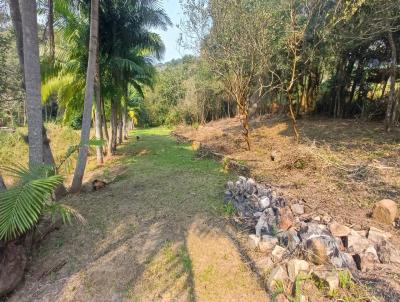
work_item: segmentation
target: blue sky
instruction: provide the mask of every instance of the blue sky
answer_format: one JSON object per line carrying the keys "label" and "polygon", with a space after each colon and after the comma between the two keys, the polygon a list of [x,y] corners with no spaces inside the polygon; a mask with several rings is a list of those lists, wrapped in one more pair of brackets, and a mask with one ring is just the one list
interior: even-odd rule
{"label": "blue sky", "polygon": [[183,49],[179,47],[178,42],[180,31],[177,27],[180,23],[181,18],[183,17],[183,13],[180,5],[178,0],[163,0],[162,3],[165,10],[171,20],[173,24],[167,31],[155,30],[158,34],[159,33],[166,47],[166,51],[162,62],[167,62],[173,59],[181,58],[184,55],[190,53],[188,50]]}

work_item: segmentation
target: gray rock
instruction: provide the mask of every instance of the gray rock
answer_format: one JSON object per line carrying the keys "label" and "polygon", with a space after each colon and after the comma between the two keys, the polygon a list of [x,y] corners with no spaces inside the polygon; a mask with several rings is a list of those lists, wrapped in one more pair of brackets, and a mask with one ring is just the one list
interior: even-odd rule
{"label": "gray rock", "polygon": [[349,251],[350,251],[354,253],[361,253],[370,246],[370,244],[369,240],[361,235],[357,232],[353,230],[352,229],[350,233],[347,237],[348,247]]}
{"label": "gray rock", "polygon": [[400,254],[399,250],[395,248],[392,244],[384,240],[381,244],[377,245],[377,252],[380,262],[388,264],[392,263],[400,265]]}
{"label": "gray rock", "polygon": [[277,244],[271,253],[272,257],[275,262],[277,262],[281,261],[287,252],[287,249],[282,247],[278,245]]}
{"label": "gray rock", "polygon": [[248,241],[249,247],[253,250],[257,249],[259,245],[260,241],[260,237],[256,235],[252,234],[250,235],[249,236]]}
{"label": "gray rock", "polygon": [[267,256],[265,257],[264,257],[255,261],[255,265],[258,270],[262,273],[266,273],[270,271],[274,264],[271,258],[272,257]]}
{"label": "gray rock", "polygon": [[268,288],[273,292],[276,288],[277,282],[286,282],[288,279],[288,275],[286,270],[284,266],[282,265],[278,265],[272,270],[269,276],[267,283]]}
{"label": "gray rock", "polygon": [[287,232],[288,240],[287,247],[289,250],[290,251],[294,251],[298,246],[301,242],[300,239],[297,234],[296,230],[292,229],[291,229]]}
{"label": "gray rock", "polygon": [[256,226],[255,225],[256,234],[260,236],[262,235],[263,231],[267,234],[272,234],[273,230],[276,226],[276,217],[273,210],[269,207],[267,210],[263,212],[263,213],[258,220]]}
{"label": "gray rock", "polygon": [[305,274],[309,272],[310,267],[308,262],[300,259],[290,259],[287,264],[287,268],[289,279],[293,282],[294,282],[296,278],[300,273],[304,273]]}
{"label": "gray rock", "polygon": [[374,270],[376,263],[380,262],[379,261],[379,260],[376,249],[372,246],[369,246],[364,252],[360,254],[360,263],[361,271],[364,272]]}
{"label": "gray rock", "polygon": [[323,268],[317,268],[313,271],[313,275],[319,279],[320,280],[326,283],[331,291],[337,290],[339,286],[339,277],[337,272],[335,271],[330,270],[326,268],[322,267]]}
{"label": "gray rock", "polygon": [[245,183],[245,191],[249,194],[251,195],[255,193],[257,189],[256,186],[256,182],[251,178],[249,178]]}
{"label": "gray rock", "polygon": [[344,225],[340,224],[336,222],[332,222],[329,226],[330,232],[331,232],[333,236],[340,237],[344,237],[349,235],[351,231],[352,230],[348,227]]}
{"label": "gray rock", "polygon": [[390,233],[386,232],[383,231],[374,227],[370,227],[369,231],[368,232],[368,237],[367,237],[372,243],[376,244],[380,244],[384,241],[386,241],[392,237],[392,236]]}
{"label": "gray rock", "polygon": [[261,237],[261,241],[259,243],[259,248],[261,252],[268,252],[273,250],[278,243],[278,239],[275,237],[273,237],[268,235],[264,235]]}
{"label": "gray rock", "polygon": [[271,201],[270,201],[269,197],[265,196],[261,198],[260,197],[259,204],[261,209],[264,209],[270,206],[271,205]]}
{"label": "gray rock", "polygon": [[304,206],[305,205],[299,204],[292,204],[291,207],[290,207],[293,213],[293,214],[298,215],[303,215],[305,213]]}

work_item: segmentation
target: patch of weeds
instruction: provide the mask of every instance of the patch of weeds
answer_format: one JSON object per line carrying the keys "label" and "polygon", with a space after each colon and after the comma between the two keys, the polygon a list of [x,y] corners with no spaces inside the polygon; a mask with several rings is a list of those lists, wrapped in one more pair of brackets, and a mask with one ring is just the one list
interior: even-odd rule
{"label": "patch of weeds", "polygon": [[232,160],[228,157],[224,157],[222,161],[222,166],[224,171],[228,171],[229,169],[229,165],[231,161]]}
{"label": "patch of weeds", "polygon": [[111,173],[110,169],[106,167],[106,168],[103,169],[103,178],[106,179],[110,179],[111,175]]}
{"label": "patch of weeds", "polygon": [[306,168],[306,162],[302,159],[298,159],[294,162],[293,166],[297,169],[298,169],[302,170]]}
{"label": "patch of weeds", "polygon": [[345,289],[349,289],[353,288],[355,284],[354,283],[349,272],[347,271],[339,271],[338,275],[339,277],[339,284],[341,288]]}
{"label": "patch of weeds", "polygon": [[247,164],[248,163],[244,160],[238,160],[237,163],[243,166],[246,166]]}
{"label": "patch of weeds", "polygon": [[278,235],[279,231],[280,230],[276,227],[278,226],[273,225],[271,228],[271,231],[270,229],[271,236],[275,236],[274,237]]}
{"label": "patch of weeds", "polygon": [[184,269],[187,273],[191,272],[192,268],[192,262],[188,253],[185,247],[186,246],[181,246],[180,250],[179,251],[179,256],[181,260]]}
{"label": "patch of weeds", "polygon": [[115,177],[113,181],[113,182],[117,182],[128,179],[129,177],[128,173],[122,173],[124,174],[120,174]]}
{"label": "patch of weeds", "polygon": [[166,261],[171,262],[176,258],[176,254],[175,254],[172,246],[172,242],[168,241],[167,240],[162,250],[162,253],[166,259]]}
{"label": "patch of weeds", "polygon": [[296,276],[296,278],[294,284],[294,293],[293,291],[294,297],[293,302],[300,302],[300,300],[302,292],[302,280],[303,280],[300,276]]}
{"label": "patch of weeds", "polygon": [[321,291],[326,289],[327,287],[327,283],[313,275],[312,278],[312,280],[316,287],[320,290],[321,290]]}
{"label": "patch of weeds", "polygon": [[64,244],[64,242],[63,238],[57,238],[54,243],[54,244],[57,248],[61,248]]}
{"label": "patch of weeds", "polygon": [[191,125],[193,129],[194,128],[195,130],[199,130],[198,129],[200,125],[198,122],[196,122]]}
{"label": "patch of weeds", "polygon": [[276,301],[276,297],[281,294],[284,294],[285,291],[284,286],[284,282],[281,280],[275,280],[274,285],[274,291],[272,295],[272,301]]}
{"label": "patch of weeds", "polygon": [[211,281],[211,279],[215,273],[215,269],[213,265],[209,265],[199,276],[199,280],[201,280],[203,282],[207,282]]}
{"label": "patch of weeds", "polygon": [[229,217],[234,215],[236,212],[236,210],[232,202],[230,201],[228,202],[223,204],[221,208],[221,211],[223,215],[229,216]]}

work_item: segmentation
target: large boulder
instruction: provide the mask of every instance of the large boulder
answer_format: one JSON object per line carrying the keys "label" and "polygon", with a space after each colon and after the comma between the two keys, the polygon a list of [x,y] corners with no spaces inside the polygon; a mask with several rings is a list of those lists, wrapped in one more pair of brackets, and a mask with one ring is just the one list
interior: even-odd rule
{"label": "large boulder", "polygon": [[368,232],[368,239],[373,243],[379,245],[383,242],[386,241],[391,238],[391,234],[383,231],[374,227],[370,227],[369,231]]}
{"label": "large boulder", "polygon": [[373,218],[378,221],[382,223],[388,224],[392,224],[395,220],[398,211],[396,202],[392,200],[388,199],[383,199],[375,204],[373,211]]}
{"label": "large boulder", "polygon": [[0,297],[4,296],[13,291],[23,278],[27,260],[23,246],[17,245],[13,243],[9,243],[4,247],[0,248]]}
{"label": "large boulder", "polygon": [[323,239],[319,237],[316,237],[311,239],[307,240],[306,245],[307,251],[306,249],[307,259],[316,265],[320,265],[329,263],[329,259],[328,254],[327,247]]}

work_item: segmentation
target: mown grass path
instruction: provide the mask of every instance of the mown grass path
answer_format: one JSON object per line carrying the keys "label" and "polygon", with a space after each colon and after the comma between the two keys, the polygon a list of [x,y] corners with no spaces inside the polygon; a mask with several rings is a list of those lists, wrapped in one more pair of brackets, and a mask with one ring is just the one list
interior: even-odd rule
{"label": "mown grass path", "polygon": [[[53,233],[33,255],[30,269],[25,282],[12,297],[12,301],[267,301],[267,296],[254,275],[244,262],[232,237],[224,231],[225,221],[221,219],[222,197],[225,183],[230,176],[214,161],[196,159],[189,145],[177,144],[166,129],[135,130],[134,136],[139,135],[141,140],[132,139],[119,149],[119,159],[98,170],[92,177],[116,180],[101,191],[83,193],[77,196],[67,198],[66,202],[77,208],[87,220],[87,225],[74,225]],[[60,268],[56,268],[59,263],[66,263]]]}

